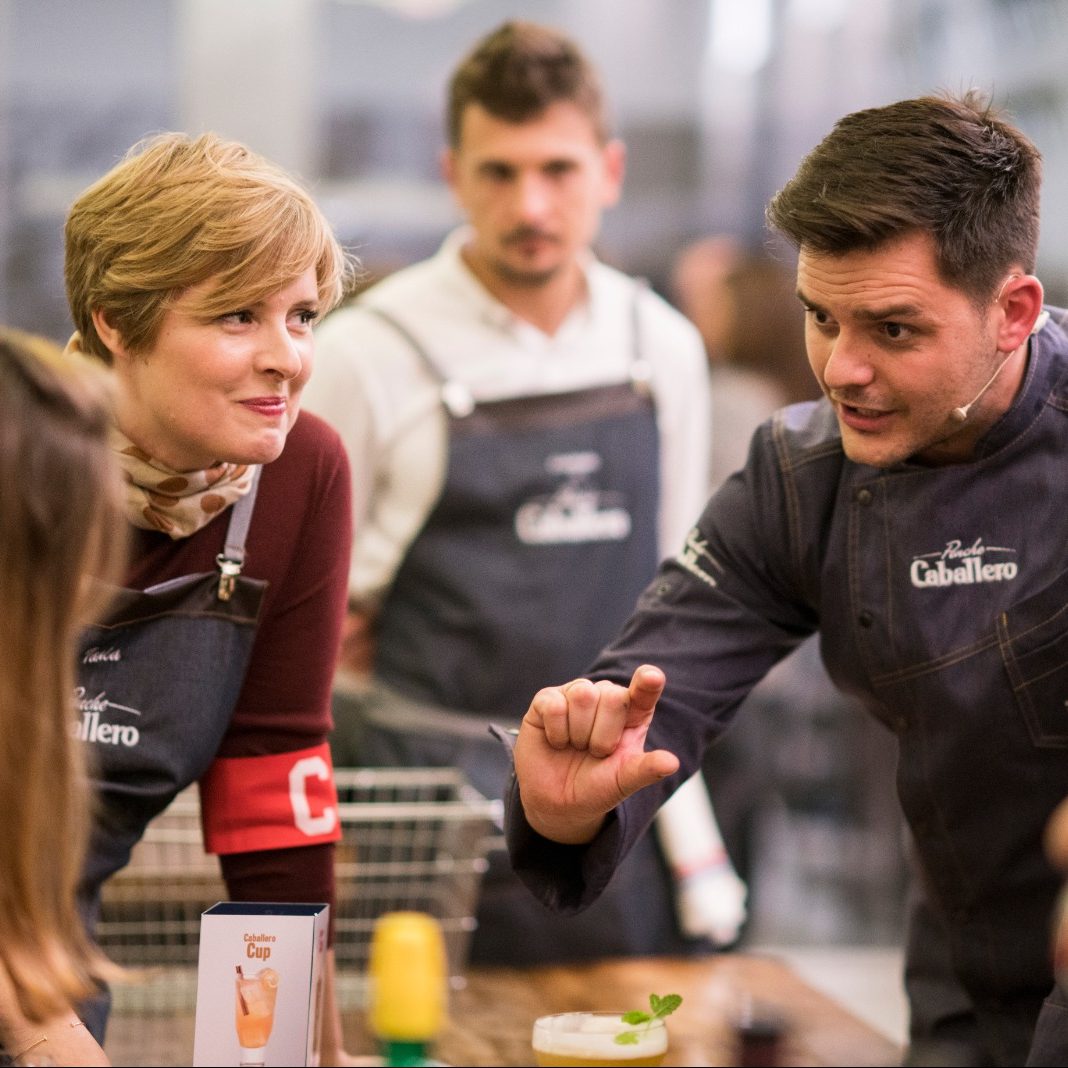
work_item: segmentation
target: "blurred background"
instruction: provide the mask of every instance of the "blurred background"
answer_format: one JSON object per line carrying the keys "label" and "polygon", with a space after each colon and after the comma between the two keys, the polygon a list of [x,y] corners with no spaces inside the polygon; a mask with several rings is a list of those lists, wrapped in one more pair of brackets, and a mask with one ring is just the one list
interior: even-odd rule
{"label": "blurred background", "polygon": [[0,320],[63,338],[68,329],[61,284],[61,223],[71,198],[145,134],[164,129],[213,130],[241,140],[301,174],[313,187],[342,236],[376,274],[429,253],[455,218],[451,200],[438,178],[443,90],[450,69],[475,38],[509,16],[553,22],[582,42],[601,68],[618,132],[629,145],[629,167],[623,205],[608,216],[599,249],[605,259],[662,287],[679,246],[701,233],[726,233],[748,241],[763,238],[763,205],[839,115],[855,109],[937,89],[983,88],[1008,110],[1044,151],[1047,171],[1041,275],[1053,299],[1068,293],[1068,203],[1056,195],[1068,186],[1068,64],[1063,63],[1068,15],[1064,0],[271,0],[0,0]]}
{"label": "blurred background", "polygon": [[[1068,0],[150,0],[0,0],[0,321],[64,340],[70,330],[62,284],[62,222],[71,199],[143,136],[160,130],[215,131],[248,144],[303,176],[348,244],[375,278],[431,253],[458,217],[438,173],[445,81],[475,39],[509,16],[553,23],[580,41],[601,69],[617,132],[629,146],[623,204],[608,215],[597,248],[602,258],[674,297],[671,274],[681,248],[712,233],[749,247],[770,244],[763,225],[764,204],[838,117],[850,111],[936,90],[983,89],[1033,138],[1045,156],[1046,180],[1039,271],[1051,302],[1068,303],[1068,41]],[[760,757],[744,851],[754,894],[747,944],[887,947],[891,955],[876,975],[895,984],[905,871],[899,816],[892,798],[893,748],[890,738],[830,694],[799,695],[791,683],[748,745]],[[890,993],[888,1031],[900,1034],[902,1009]],[[862,987],[863,977],[849,974],[845,986]],[[787,249],[771,248],[792,267]],[[842,980],[842,958],[831,969]]]}

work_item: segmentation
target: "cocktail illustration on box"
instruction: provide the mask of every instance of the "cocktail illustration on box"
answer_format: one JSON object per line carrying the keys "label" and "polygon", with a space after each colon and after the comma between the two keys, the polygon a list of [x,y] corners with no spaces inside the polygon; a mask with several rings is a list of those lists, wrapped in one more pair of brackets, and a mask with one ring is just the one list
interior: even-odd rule
{"label": "cocktail illustration on box", "polygon": [[220,902],[202,914],[197,979],[197,997],[193,1068],[272,1068],[319,1065],[320,1013],[330,906],[318,903]]}
{"label": "cocktail illustration on box", "polygon": [[265,1064],[267,1043],[274,1025],[275,1009],[279,980],[278,974],[274,969],[265,967],[252,975],[245,975],[241,965],[237,965],[235,984],[235,1022],[240,1052],[239,1065],[243,1068],[256,1068]]}

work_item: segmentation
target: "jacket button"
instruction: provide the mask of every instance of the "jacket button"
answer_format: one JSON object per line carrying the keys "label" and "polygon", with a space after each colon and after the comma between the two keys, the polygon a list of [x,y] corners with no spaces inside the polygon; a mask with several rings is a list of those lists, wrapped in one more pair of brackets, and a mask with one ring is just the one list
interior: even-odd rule
{"label": "jacket button", "polygon": [[856,499],[858,503],[864,506],[870,505],[873,499],[873,495],[870,490],[863,488],[856,492]]}
{"label": "jacket button", "polygon": [[858,614],[857,620],[860,626],[866,628],[870,628],[874,622],[874,617],[871,612],[864,610]]}

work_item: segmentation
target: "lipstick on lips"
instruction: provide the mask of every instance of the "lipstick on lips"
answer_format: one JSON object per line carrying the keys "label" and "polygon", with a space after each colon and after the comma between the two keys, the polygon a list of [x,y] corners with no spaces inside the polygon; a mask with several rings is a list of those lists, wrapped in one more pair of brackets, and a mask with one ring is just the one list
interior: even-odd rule
{"label": "lipstick on lips", "polygon": [[250,410],[269,418],[275,418],[283,416],[287,409],[287,401],[285,397],[277,396],[265,396],[245,399],[239,402]]}

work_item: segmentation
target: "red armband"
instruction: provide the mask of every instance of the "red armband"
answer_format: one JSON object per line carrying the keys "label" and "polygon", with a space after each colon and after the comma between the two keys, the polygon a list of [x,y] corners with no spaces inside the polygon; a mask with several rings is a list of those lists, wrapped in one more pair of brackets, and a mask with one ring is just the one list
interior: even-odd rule
{"label": "red armband", "polygon": [[313,748],[265,756],[222,758],[216,760],[200,783],[202,823],[205,846],[209,853],[227,854],[304,846],[340,840],[341,832],[329,745],[323,743]]}

